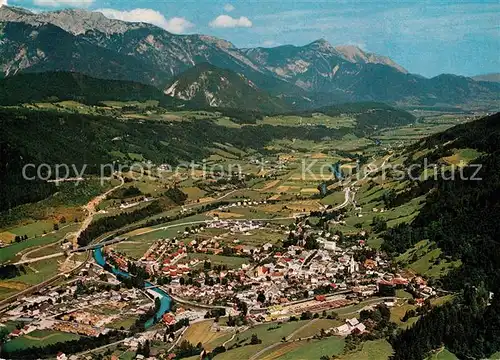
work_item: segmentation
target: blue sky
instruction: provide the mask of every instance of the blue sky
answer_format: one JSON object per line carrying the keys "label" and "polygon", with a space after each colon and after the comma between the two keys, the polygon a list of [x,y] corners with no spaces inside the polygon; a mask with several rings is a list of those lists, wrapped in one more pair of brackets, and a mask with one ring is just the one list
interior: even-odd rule
{"label": "blue sky", "polygon": [[334,45],[355,44],[368,51],[388,56],[412,72],[428,76],[434,76],[441,73],[450,73],[470,75],[500,71],[500,2],[479,0],[474,1],[376,0],[326,0],[304,1],[278,0],[180,0],[176,1],[148,0],[7,0],[9,5],[15,5],[38,10],[51,10],[70,7],[77,7],[103,11],[108,16],[131,21],[138,20],[152,22],[173,32],[209,34],[229,40],[239,47],[274,46],[285,44],[303,45],[322,37]]}

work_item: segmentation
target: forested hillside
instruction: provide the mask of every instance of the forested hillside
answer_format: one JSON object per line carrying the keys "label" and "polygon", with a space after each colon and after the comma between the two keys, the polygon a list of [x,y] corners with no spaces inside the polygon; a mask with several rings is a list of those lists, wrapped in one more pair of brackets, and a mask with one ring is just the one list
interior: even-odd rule
{"label": "forested hillside", "polygon": [[170,107],[186,103],[183,101],[166,96],[155,87],[134,82],[113,80],[97,79],[79,73],[61,72],[43,72],[45,73],[22,74],[5,78],[0,80],[0,105],[14,105],[22,103],[41,102],[54,102],[66,100],[73,100],[88,104],[96,104],[102,101],[114,100],[119,101],[138,101],[155,100],[165,107]]}
{"label": "forested hillside", "polygon": [[[255,149],[262,152],[267,151],[263,148],[273,139],[292,138],[318,141],[326,136],[339,139],[352,129],[331,129],[320,126],[306,128],[264,125],[233,128],[217,125],[210,120],[203,120],[176,122],[149,121],[146,127],[142,121],[122,121],[111,117],[43,111],[33,111],[25,109],[0,109],[0,126],[3,130],[0,135],[1,169],[9,169],[2,172],[5,194],[0,199],[0,212],[23,203],[39,200],[56,190],[53,186],[39,182],[22,180],[22,170],[25,164],[48,164],[53,167],[57,164],[75,165],[78,170],[86,165],[85,174],[99,174],[101,164],[108,164],[118,160],[122,163],[133,162],[126,154],[139,152],[144,158],[156,164],[168,163],[174,166],[181,162],[194,160],[199,161],[211,154],[209,148],[216,142],[228,142],[241,149]],[[28,175],[33,176],[33,168]]]}
{"label": "forested hillside", "polygon": [[[22,180],[22,169],[25,164],[73,164],[79,169],[86,165],[85,174],[99,174],[100,164],[108,164],[114,161],[133,162],[127,154],[136,152],[156,164],[168,163],[174,166],[183,161],[200,160],[210,155],[209,148],[216,142],[228,142],[241,149],[253,149],[264,153],[267,144],[275,139],[298,139],[318,141],[324,138],[340,139],[349,132],[364,135],[377,128],[406,124],[414,121],[414,117],[408,113],[380,103],[364,103],[360,104],[350,104],[324,110],[334,116],[344,113],[357,117],[357,127],[335,129],[322,126],[311,126],[305,127],[289,126],[255,125],[256,119],[262,117],[261,113],[254,111],[217,109],[236,122],[244,124],[239,128],[220,126],[210,120],[193,120],[178,122],[148,121],[146,127],[141,120],[124,121],[110,117],[47,111],[35,111],[21,108],[13,109],[0,109],[0,125],[3,131],[0,136],[0,149],[9,156],[2,156],[2,169],[10,169],[2,173],[6,184],[11,184],[10,190],[0,201],[0,212],[17,205],[42,199],[55,190],[54,186]],[[96,101],[98,96],[105,96],[106,86],[93,95],[88,87],[98,80],[70,73],[60,73],[55,77],[64,83],[69,97],[88,96],[87,100]],[[149,94],[156,95],[154,88],[132,83],[116,82],[118,86],[111,94],[122,99],[132,99],[135,95],[144,100]],[[48,91],[43,90],[43,75],[37,76],[31,93],[25,96],[44,96],[52,93],[63,98],[64,94],[54,89],[55,85],[47,85]],[[25,89],[33,75],[19,77],[25,80],[19,87]],[[10,90],[16,91],[16,84],[11,84]],[[26,192],[27,186],[32,187],[30,192]]]}
{"label": "forested hillside", "polygon": [[301,114],[305,116],[312,116],[313,113],[321,113],[333,117],[347,114],[355,117],[357,121],[356,128],[360,135],[366,135],[375,130],[388,127],[403,126],[413,123],[416,119],[413,115],[406,111],[398,109],[384,103],[376,102],[356,102],[354,103],[347,103],[321,107],[312,111],[306,111]]}
{"label": "forested hillside", "polygon": [[266,92],[260,89],[252,82],[243,76],[227,69],[222,69],[207,63],[203,63],[197,65],[181,74],[173,80],[171,85],[166,89],[165,93],[173,98],[188,100],[203,108],[213,107],[242,109],[269,113],[273,113],[286,111],[288,107],[283,100],[273,97]]}
{"label": "forested hillside", "polygon": [[[448,274],[443,280],[442,287],[463,293],[453,304],[434,309],[414,326],[392,341],[396,352],[393,359],[423,359],[426,353],[442,345],[461,358],[486,358],[500,348],[500,243],[499,239],[500,229],[500,155],[500,115],[496,114],[474,122],[458,126],[429,138],[411,150],[413,155],[424,149],[432,149],[430,153],[417,158],[412,162],[421,163],[425,157],[432,162],[450,154],[451,149],[465,147],[475,149],[485,154],[463,168],[457,168],[452,179],[450,170],[436,180],[420,182],[420,186],[428,187],[431,181],[433,187],[421,211],[411,224],[401,224],[385,233],[383,248],[390,252],[401,253],[423,239],[436,242],[446,255],[462,261],[462,266]],[[489,291],[495,294],[491,306],[487,306]]]}

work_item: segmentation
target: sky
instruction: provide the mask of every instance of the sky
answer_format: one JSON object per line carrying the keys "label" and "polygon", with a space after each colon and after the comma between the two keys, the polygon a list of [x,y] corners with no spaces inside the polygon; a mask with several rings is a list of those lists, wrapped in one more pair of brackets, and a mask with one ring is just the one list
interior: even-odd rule
{"label": "sky", "polygon": [[150,22],[172,32],[181,34],[198,33],[216,36],[230,41],[238,47],[275,46],[287,44],[304,45],[323,37],[333,45],[349,44],[356,45],[366,51],[388,56],[411,72],[430,77],[443,73],[450,73],[469,76],[500,71],[500,1],[478,0],[471,1],[413,0],[317,0],[311,1],[275,0],[52,0],[0,0],[0,4],[19,6],[38,11],[53,10],[65,8],[83,8],[94,11],[100,11],[109,17],[130,21]]}

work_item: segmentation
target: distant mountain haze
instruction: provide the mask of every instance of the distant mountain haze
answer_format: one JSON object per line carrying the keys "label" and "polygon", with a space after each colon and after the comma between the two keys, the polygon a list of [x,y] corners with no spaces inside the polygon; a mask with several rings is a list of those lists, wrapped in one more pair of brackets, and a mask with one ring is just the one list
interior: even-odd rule
{"label": "distant mountain haze", "polygon": [[[224,88],[248,89],[242,82],[252,83],[260,98],[267,91],[263,104],[276,103],[276,99],[298,108],[311,108],[329,104],[350,101],[381,101],[401,105],[420,105],[431,106],[445,104],[454,105],[496,103],[500,90],[500,85],[490,81],[476,81],[471,78],[448,75],[442,75],[429,79],[409,72],[403,67],[387,57],[363,51],[358,47],[350,45],[334,46],[322,39],[303,46],[284,45],[272,48],[249,48],[239,49],[226,40],[204,35],[175,35],[153,25],[144,23],[133,23],[110,19],[99,13],[82,10],[67,10],[38,13],[33,13],[23,9],[4,6],[0,8],[0,30],[2,37],[0,44],[0,76],[10,76],[23,72],[63,71],[76,72],[98,78],[134,81],[155,86],[162,91],[171,88],[173,81],[186,71],[206,62],[218,68],[231,71],[243,77],[229,76],[239,83]],[[240,103],[237,99],[229,100],[230,92],[224,91],[219,93],[224,102]],[[191,73],[183,78],[185,88],[187,79],[193,78]],[[180,96],[177,88],[174,96]],[[218,101],[207,101],[214,104]]]}
{"label": "distant mountain haze", "polygon": [[500,82],[500,73],[491,73],[489,74],[485,74],[474,76],[472,78],[477,81],[483,81],[496,82]]}

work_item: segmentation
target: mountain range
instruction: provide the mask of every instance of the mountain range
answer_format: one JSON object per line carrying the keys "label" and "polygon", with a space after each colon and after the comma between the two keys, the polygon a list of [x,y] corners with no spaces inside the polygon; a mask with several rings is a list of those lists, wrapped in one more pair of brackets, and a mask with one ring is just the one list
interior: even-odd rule
{"label": "mountain range", "polygon": [[[254,99],[265,99],[264,104],[273,103],[272,110],[279,110],[284,102],[290,108],[304,109],[351,101],[382,101],[400,105],[434,105],[495,104],[500,93],[500,84],[459,76],[445,74],[430,79],[410,73],[390,58],[366,52],[355,46],[333,46],[322,38],[304,46],[285,45],[272,48],[253,48],[239,49],[228,41],[205,35],[175,35],[153,25],[142,23],[132,23],[109,19],[100,13],[83,10],[65,10],[52,12],[34,13],[19,8],[4,6],[0,8],[0,78],[26,72],[64,71],[81,73],[96,78],[133,81],[154,86],[172,96],[199,98],[204,93],[207,104],[220,107],[244,106],[241,99],[249,95],[241,90],[247,89]],[[213,65],[210,72],[218,75],[207,77],[201,85],[199,75],[207,75],[206,63]],[[188,88],[197,88],[197,94],[186,94]],[[221,78],[230,79],[230,84],[221,84]],[[241,98],[233,99],[232,94]]]}

